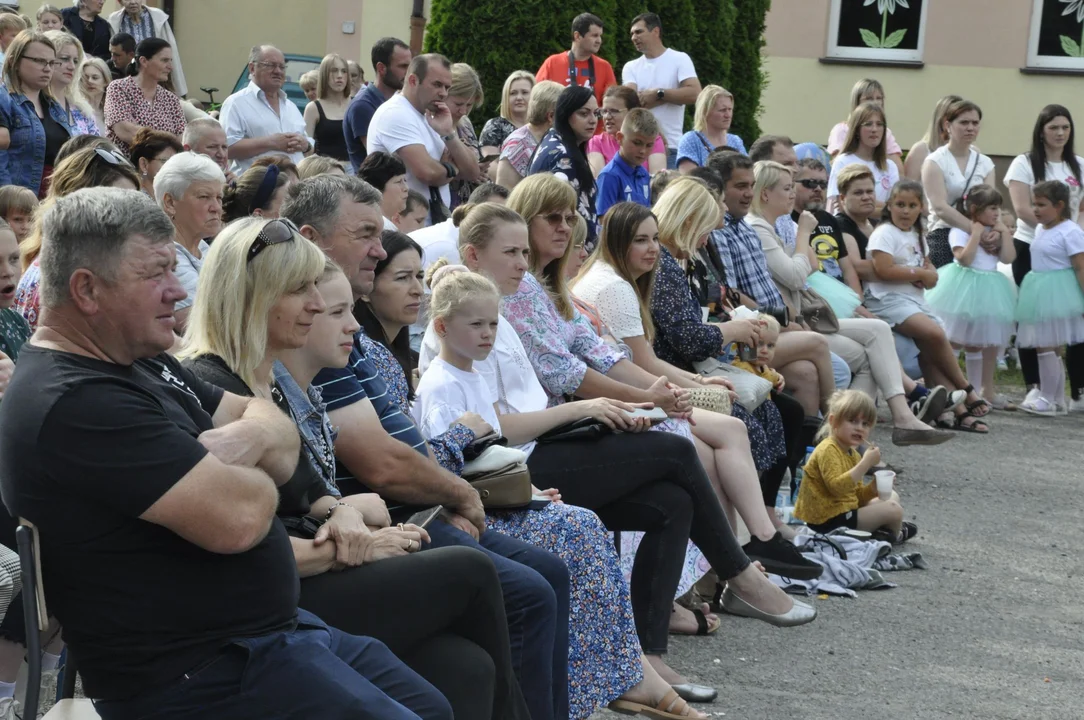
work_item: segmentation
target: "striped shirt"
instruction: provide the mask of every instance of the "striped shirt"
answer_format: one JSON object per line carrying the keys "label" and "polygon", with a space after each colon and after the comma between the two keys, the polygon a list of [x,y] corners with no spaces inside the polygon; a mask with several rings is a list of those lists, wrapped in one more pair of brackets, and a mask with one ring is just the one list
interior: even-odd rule
{"label": "striped shirt", "polygon": [[[425,440],[409,415],[403,413],[378,371],[370,356],[371,342],[362,329],[354,335],[354,347],[345,368],[326,368],[319,373],[312,384],[318,387],[329,413],[368,399],[378,416],[384,430],[391,436],[403,442],[428,457]],[[354,488],[344,487],[343,483],[361,483],[340,461],[336,462],[336,484],[347,494],[352,494]],[[372,491],[362,485],[363,491]]]}

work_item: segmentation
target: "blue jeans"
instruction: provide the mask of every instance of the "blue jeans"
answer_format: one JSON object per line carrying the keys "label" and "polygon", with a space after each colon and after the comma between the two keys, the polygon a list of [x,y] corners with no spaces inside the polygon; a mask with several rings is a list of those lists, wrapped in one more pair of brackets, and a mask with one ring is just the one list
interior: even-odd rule
{"label": "blue jeans", "polygon": [[482,550],[493,560],[501,583],[507,616],[513,668],[533,720],[548,720],[568,717],[569,577],[567,567],[560,559],[544,550],[496,532],[486,531],[477,542],[469,535],[443,522],[435,522],[428,527],[433,547],[466,546]]}
{"label": "blue jeans", "polygon": [[836,389],[840,390],[847,389],[850,385],[852,378],[851,370],[843,358],[834,353],[830,353]]}
{"label": "blue jeans", "polygon": [[316,718],[335,720],[453,720],[450,703],[431,685],[397,659],[382,643],[371,638],[351,636],[329,627],[312,614],[299,609],[297,629],[254,638],[237,639],[227,645],[213,661],[170,686],[126,701],[95,701],[95,708],[103,720],[202,720],[206,718],[230,718],[234,720],[263,720],[267,718]]}

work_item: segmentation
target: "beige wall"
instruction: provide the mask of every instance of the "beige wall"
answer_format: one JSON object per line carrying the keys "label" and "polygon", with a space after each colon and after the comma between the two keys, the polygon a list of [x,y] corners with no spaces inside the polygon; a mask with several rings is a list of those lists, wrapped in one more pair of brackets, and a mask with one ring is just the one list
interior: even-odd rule
{"label": "beige wall", "polygon": [[904,150],[923,136],[935,104],[941,96],[955,92],[981,105],[984,115],[978,146],[990,155],[1015,155],[1028,150],[1034,118],[1045,104],[1056,102],[1066,105],[1077,119],[1084,118],[1084,101],[1080,77],[1023,75],[1018,69],[1025,65],[1031,1],[952,0],[948,2],[929,2],[923,69],[821,64],[818,59],[826,53],[829,0],[774,0],[767,24],[765,56],[769,81],[763,99],[764,112],[760,121],[764,132],[790,135],[797,141],[813,141],[824,144],[833,125],[847,118],[851,88],[856,80],[866,77],[878,78],[886,88],[886,111],[891,129]]}

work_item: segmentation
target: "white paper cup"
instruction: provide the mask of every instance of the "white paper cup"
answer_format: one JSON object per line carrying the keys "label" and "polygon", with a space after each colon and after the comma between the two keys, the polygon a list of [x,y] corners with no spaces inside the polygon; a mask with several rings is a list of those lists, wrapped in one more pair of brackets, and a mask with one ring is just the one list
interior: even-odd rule
{"label": "white paper cup", "polygon": [[896,474],[892,471],[888,470],[881,470],[874,473],[879,498],[883,501],[890,499],[892,493]]}

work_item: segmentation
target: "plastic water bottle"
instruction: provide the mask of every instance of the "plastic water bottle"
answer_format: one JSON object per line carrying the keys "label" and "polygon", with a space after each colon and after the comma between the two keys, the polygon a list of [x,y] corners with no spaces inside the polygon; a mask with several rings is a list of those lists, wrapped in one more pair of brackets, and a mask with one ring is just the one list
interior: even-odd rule
{"label": "plastic water bottle", "polygon": [[776,517],[785,523],[789,523],[789,516],[792,512],[789,490],[790,486],[789,469],[788,469],[780,485],[777,495],[774,508]]}
{"label": "plastic water bottle", "polygon": [[800,486],[804,476],[804,467],[809,461],[810,457],[814,450],[814,447],[810,446],[806,448],[806,452],[800,465],[798,466],[794,482],[793,493],[791,500],[792,505],[796,504],[799,493]]}

